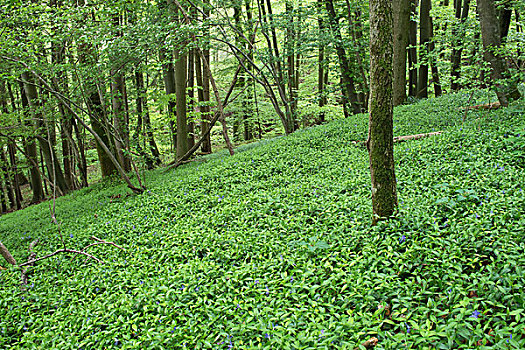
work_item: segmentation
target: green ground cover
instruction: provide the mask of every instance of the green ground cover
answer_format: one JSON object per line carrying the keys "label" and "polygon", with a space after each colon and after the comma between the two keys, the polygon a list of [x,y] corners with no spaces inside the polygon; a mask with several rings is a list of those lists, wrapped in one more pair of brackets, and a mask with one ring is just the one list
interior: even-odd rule
{"label": "green ground cover", "polygon": [[[134,196],[121,184],[104,182],[57,200],[57,215],[68,247],[78,249],[90,243],[92,235],[119,243],[126,251],[107,246],[96,246],[89,251],[107,262],[103,265],[61,255],[39,263],[32,272],[28,292],[20,292],[18,270],[0,271],[0,349],[164,349],[168,348],[255,349],[353,349],[373,335],[380,340],[375,349],[525,349],[525,193],[525,104],[521,102],[501,111],[470,111],[464,124],[460,107],[467,105],[469,95],[457,94],[396,108],[395,135],[403,135],[444,130],[441,136],[396,144],[396,160],[400,210],[397,218],[370,229],[370,191],[367,151],[351,142],[366,139],[368,117],[361,115],[241,148],[234,157],[218,154],[167,173],[160,170],[144,174],[148,192]],[[37,237],[43,241],[37,249],[39,257],[60,247],[49,214],[48,202],[0,218],[2,240],[20,262],[27,259],[27,244]],[[473,103],[485,103],[487,97],[481,93]]]}

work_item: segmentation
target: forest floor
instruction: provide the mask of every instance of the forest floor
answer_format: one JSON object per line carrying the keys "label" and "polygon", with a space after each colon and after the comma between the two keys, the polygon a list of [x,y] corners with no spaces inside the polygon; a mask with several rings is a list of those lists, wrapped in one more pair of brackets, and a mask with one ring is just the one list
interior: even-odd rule
{"label": "forest floor", "polygon": [[[27,292],[20,289],[20,271],[12,269],[0,271],[0,349],[176,349],[353,349],[374,337],[378,339],[375,349],[525,349],[525,175],[525,101],[495,111],[479,110],[463,111],[469,100],[468,93],[459,93],[395,108],[395,136],[444,131],[441,135],[396,144],[395,155],[399,197],[399,214],[371,229],[370,183],[367,151],[354,141],[366,140],[368,117],[361,115],[238,148],[233,158],[223,152],[205,157],[206,162],[189,163],[171,172],[161,169],[145,173],[143,180],[149,191],[135,196],[121,183],[104,181],[57,200],[56,214],[61,230],[50,221],[50,201],[0,217],[0,237],[19,262],[27,261],[29,243],[38,238],[41,243],[34,249],[39,257],[61,248],[60,233],[69,249],[80,249],[93,242],[92,236],[118,244],[123,250],[111,245],[97,245],[86,250],[106,263],[60,254],[39,262],[30,272]],[[482,92],[471,101],[474,105],[495,101]]]}

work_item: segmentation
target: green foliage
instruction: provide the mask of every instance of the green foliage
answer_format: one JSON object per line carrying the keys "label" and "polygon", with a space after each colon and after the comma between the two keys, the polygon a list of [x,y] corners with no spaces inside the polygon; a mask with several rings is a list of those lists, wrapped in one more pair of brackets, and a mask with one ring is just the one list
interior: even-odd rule
{"label": "green foliage", "polygon": [[[90,248],[107,263],[102,266],[61,255],[37,264],[30,277],[31,286],[26,294],[19,290],[19,272],[12,269],[0,273],[0,343],[4,349],[36,348],[85,349],[175,348],[246,349],[352,349],[371,336],[379,337],[378,349],[457,349],[486,348],[524,348],[525,284],[524,206],[523,143],[524,132],[523,103],[498,112],[470,111],[465,124],[461,123],[469,95],[457,94],[398,108],[395,115],[396,135],[444,130],[443,135],[396,145],[397,176],[400,198],[399,216],[370,229],[368,153],[351,142],[367,138],[367,116],[360,115],[240,149],[233,158],[222,154],[210,156],[207,163],[191,163],[169,173],[159,171],[146,173],[145,181],[150,191],[138,196],[130,196],[123,185],[105,182],[57,200],[57,214],[67,246],[79,248],[88,244],[92,235],[118,243],[127,249],[126,253],[109,246]],[[39,257],[59,247],[56,228],[50,223],[48,202],[0,218],[2,239],[20,261],[25,261],[27,244],[36,237],[44,241],[37,249]],[[485,103],[486,96],[475,96],[471,103]]]}

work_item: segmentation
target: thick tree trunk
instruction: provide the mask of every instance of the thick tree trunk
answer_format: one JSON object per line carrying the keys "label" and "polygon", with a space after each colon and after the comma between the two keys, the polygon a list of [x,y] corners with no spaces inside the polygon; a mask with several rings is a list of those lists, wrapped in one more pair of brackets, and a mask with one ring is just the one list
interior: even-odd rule
{"label": "thick tree trunk", "polygon": [[484,51],[484,59],[491,64],[491,77],[496,89],[496,93],[499,101],[502,106],[506,107],[511,99],[517,99],[521,97],[516,81],[503,81],[507,75],[507,67],[504,58],[499,55],[497,51],[501,46],[501,39],[500,26],[496,14],[496,10],[494,0],[477,0],[478,9],[480,21],[482,38]]}
{"label": "thick tree trunk", "polygon": [[402,104],[406,98],[406,80],[407,46],[409,41],[410,21],[410,0],[398,0],[392,2],[393,9],[394,33],[393,70],[393,100],[394,106]]}
{"label": "thick tree trunk", "polygon": [[396,182],[394,168],[393,139],[393,117],[392,82],[393,39],[392,2],[388,0],[370,0],[370,109],[369,134],[367,144],[369,151],[372,188],[373,225],[380,219],[393,215],[397,204]]}

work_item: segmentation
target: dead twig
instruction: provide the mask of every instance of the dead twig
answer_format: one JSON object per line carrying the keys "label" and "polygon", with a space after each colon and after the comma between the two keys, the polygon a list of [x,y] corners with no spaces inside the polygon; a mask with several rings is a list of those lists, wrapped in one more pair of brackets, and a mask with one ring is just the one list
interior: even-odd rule
{"label": "dead twig", "polygon": [[108,242],[98,238],[94,236],[91,236],[91,240],[92,239],[98,242],[90,244],[82,249],[82,251],[84,251],[88,248],[96,245],[105,244],[111,245],[115,247],[125,251],[126,250],[113,242]]}

